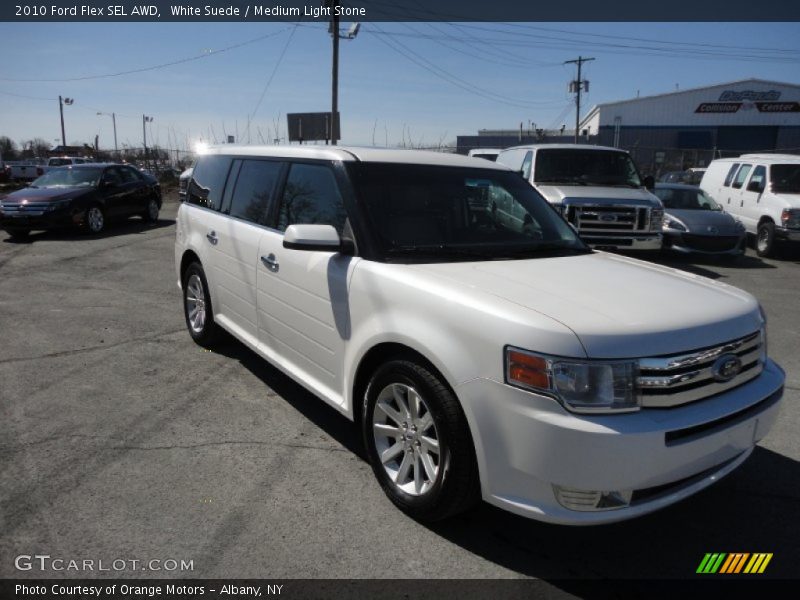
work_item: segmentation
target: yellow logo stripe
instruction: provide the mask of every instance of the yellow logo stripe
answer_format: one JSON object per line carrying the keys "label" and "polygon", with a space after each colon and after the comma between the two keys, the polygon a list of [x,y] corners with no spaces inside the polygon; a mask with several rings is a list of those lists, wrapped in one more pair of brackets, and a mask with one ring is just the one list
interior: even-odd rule
{"label": "yellow logo stripe", "polygon": [[769,553],[765,555],[765,558],[761,565],[759,570],[758,573],[763,573],[771,559],[773,555],[773,553]]}

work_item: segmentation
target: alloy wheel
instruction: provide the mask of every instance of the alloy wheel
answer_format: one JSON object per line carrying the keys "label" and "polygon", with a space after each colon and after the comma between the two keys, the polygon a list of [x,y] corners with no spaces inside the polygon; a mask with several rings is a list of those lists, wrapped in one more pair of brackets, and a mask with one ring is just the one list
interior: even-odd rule
{"label": "alloy wheel", "polygon": [[99,233],[103,229],[104,223],[104,217],[102,211],[96,206],[92,206],[87,212],[87,223],[89,230],[93,233]]}
{"label": "alloy wheel", "polygon": [[372,419],[372,432],[377,453],[385,472],[396,487],[411,496],[422,496],[430,490],[437,480],[441,464],[439,437],[433,417],[424,399],[414,388],[402,383],[393,383],[385,387],[378,395]]}
{"label": "alloy wheel", "polygon": [[206,305],[204,289],[200,277],[195,273],[189,277],[186,285],[185,300],[188,320],[192,331],[198,334],[202,332],[205,326],[206,318]]}

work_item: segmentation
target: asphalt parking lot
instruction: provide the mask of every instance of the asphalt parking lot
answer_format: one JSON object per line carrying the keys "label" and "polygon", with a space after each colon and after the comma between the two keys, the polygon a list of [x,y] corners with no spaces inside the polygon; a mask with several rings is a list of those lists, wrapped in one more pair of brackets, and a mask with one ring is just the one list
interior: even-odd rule
{"label": "asphalt parking lot", "polygon": [[[774,552],[765,576],[795,578],[800,557],[800,441],[800,353],[800,249],[794,248],[775,260],[757,258],[751,248],[740,263],[677,258],[661,260],[679,268],[747,289],[761,300],[769,316],[769,351],[788,373],[783,409],[775,428],[741,469],[703,493],[657,514],[620,524],[587,528],[565,528],[528,521],[485,505],[447,522],[425,527],[404,516],[384,497],[363,457],[356,430],[343,418],[232,339],[213,353],[196,346],[185,331],[173,264],[174,220],[177,204],[168,203],[155,227],[133,219],[97,237],[60,233],[35,233],[28,243],[13,243],[0,231],[0,577],[42,577],[499,578],[534,577],[550,581],[558,590],[582,594],[580,584],[570,578],[691,578],[705,552]],[[192,571],[17,571],[14,557],[39,553],[70,560],[193,560]]]}

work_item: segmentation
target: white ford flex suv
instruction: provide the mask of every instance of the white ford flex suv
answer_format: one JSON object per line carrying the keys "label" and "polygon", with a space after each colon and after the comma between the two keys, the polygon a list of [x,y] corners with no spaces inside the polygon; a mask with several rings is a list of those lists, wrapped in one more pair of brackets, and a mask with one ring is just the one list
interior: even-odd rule
{"label": "white ford flex suv", "polygon": [[[360,426],[375,475],[392,502],[416,518],[430,521],[449,516],[481,499],[520,515],[563,524],[596,524],[640,516],[686,497],[718,480],[744,462],[776,419],[785,379],[782,370],[767,357],[765,318],[755,297],[709,279],[587,248],[560,214],[515,171],[485,160],[429,152],[333,147],[266,147],[226,146],[208,149],[198,160],[177,218],[175,261],[189,335],[201,345],[211,345],[222,328]],[[499,220],[492,204],[513,205],[519,221]]]}

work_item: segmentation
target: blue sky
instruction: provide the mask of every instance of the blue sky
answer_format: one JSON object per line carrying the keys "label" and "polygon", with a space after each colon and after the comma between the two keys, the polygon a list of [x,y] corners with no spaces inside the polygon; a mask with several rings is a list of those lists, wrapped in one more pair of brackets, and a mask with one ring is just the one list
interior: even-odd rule
{"label": "blue sky", "polygon": [[[566,89],[576,70],[563,62],[581,55],[596,58],[585,66],[584,75],[590,82],[590,93],[585,96],[583,114],[596,103],[754,77],[800,84],[800,24],[796,23],[474,23],[364,23],[356,40],[341,42],[340,101],[343,143],[433,146],[482,129],[515,128],[530,121],[545,128],[574,124],[574,101]],[[116,113],[119,145],[141,146],[143,113],[154,117],[147,137],[165,147],[190,145],[200,139],[239,132],[239,141],[247,142],[246,125],[251,115],[250,139],[255,143],[278,136],[286,136],[286,113],[330,110],[331,43],[324,24],[254,23],[0,23],[0,133],[18,141],[39,137],[52,142],[60,137],[57,95],[76,98],[65,110],[67,142],[91,142],[99,134],[101,148],[113,147],[112,119],[96,112]],[[98,76],[151,67],[200,55],[200,59],[126,75],[69,81],[42,81]],[[219,51],[254,39],[246,45]]]}

